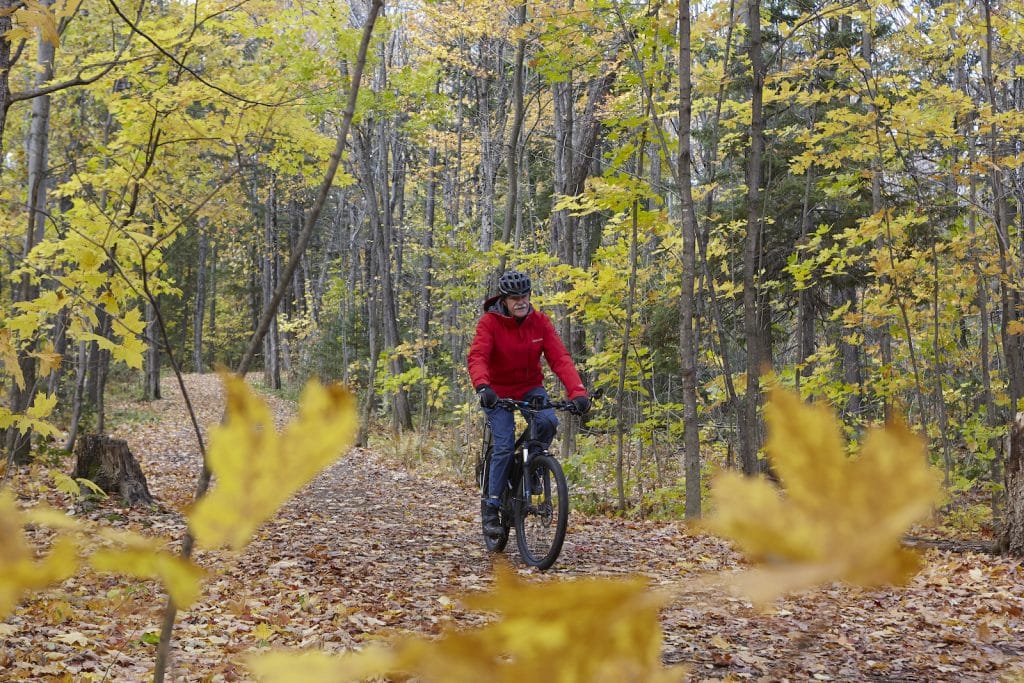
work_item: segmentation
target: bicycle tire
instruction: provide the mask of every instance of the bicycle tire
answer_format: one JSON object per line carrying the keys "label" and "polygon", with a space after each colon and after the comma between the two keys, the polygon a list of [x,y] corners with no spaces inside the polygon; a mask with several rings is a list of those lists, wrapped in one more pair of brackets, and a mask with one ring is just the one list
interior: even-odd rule
{"label": "bicycle tire", "polygon": [[[529,476],[540,485],[538,491],[533,491],[532,500],[517,500],[515,515],[516,538],[520,555],[525,563],[544,571],[552,566],[560,553],[565,537],[569,513],[568,490],[564,474],[559,462],[547,453],[531,458],[523,477]],[[522,496],[522,491],[517,495]]]}

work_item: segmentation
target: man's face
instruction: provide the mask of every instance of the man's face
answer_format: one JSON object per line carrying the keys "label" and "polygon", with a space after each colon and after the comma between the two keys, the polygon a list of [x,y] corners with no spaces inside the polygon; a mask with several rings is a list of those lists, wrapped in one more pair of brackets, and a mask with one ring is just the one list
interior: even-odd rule
{"label": "man's face", "polygon": [[520,296],[516,296],[510,295],[506,296],[506,305],[511,315],[517,318],[523,318],[529,313],[530,307],[530,293]]}

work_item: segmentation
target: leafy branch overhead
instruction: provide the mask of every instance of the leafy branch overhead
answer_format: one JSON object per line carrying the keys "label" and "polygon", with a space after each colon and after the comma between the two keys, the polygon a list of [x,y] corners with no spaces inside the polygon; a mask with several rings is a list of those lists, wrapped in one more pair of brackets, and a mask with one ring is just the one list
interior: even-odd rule
{"label": "leafy branch overhead", "polygon": [[900,540],[911,524],[925,516],[940,499],[940,477],[928,464],[923,442],[900,421],[869,431],[857,457],[849,457],[833,412],[823,406],[807,405],[791,392],[775,389],[765,410],[768,433],[766,448],[768,462],[780,481],[781,489],[762,477],[752,479],[730,471],[719,476],[712,487],[713,514],[705,521],[705,528],[734,540],[750,559],[766,565],[739,578],[738,587],[759,603],[782,594],[832,580],[844,580],[866,586],[905,581],[920,566],[917,554],[900,547]]}

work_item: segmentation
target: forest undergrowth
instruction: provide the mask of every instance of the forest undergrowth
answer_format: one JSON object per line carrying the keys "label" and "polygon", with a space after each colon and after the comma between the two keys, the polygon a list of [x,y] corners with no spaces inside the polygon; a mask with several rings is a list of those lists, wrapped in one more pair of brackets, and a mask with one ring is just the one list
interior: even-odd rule
{"label": "forest undergrowth", "polygon": [[[1024,574],[1018,561],[983,553],[926,548],[923,568],[906,587],[867,589],[831,584],[757,608],[724,586],[745,564],[728,543],[673,520],[639,520],[573,511],[566,545],[554,569],[541,574],[522,565],[513,548],[495,557],[482,548],[475,493],[444,460],[381,448],[351,450],[285,506],[243,552],[203,551],[195,559],[209,572],[201,598],[178,616],[169,673],[176,682],[250,680],[244,661],[250,654],[280,648],[347,652],[407,634],[432,638],[451,629],[477,629],[492,618],[465,606],[460,598],[492,589],[498,565],[507,565],[526,582],[564,582],[590,577],[645,576],[651,587],[672,595],[661,612],[662,662],[686,666],[686,680],[1024,681]],[[0,626],[0,681],[150,681],[165,596],[158,583],[82,572],[56,588],[29,596]],[[13,474],[11,481],[22,507],[46,502],[101,524],[170,539],[175,550],[184,530],[183,512],[189,507],[200,463],[194,437],[179,396],[168,383],[162,400],[147,405],[129,399],[114,409],[123,417],[113,435],[127,440],[159,502],[152,510],[122,509],[111,499],[86,507],[56,491],[48,482],[43,461]],[[216,424],[223,412],[221,380],[215,375],[190,375],[186,380],[202,425]],[[949,526],[929,525],[914,529],[915,537],[956,539]],[[290,401],[268,396],[275,417],[283,424],[295,409]],[[33,528],[34,541],[45,543],[42,530]],[[70,472],[72,462],[50,463]]]}

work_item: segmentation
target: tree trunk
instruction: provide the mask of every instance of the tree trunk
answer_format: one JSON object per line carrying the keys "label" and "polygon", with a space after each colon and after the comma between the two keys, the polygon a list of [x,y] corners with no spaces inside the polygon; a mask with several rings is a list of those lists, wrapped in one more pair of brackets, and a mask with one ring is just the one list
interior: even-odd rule
{"label": "tree trunk", "polygon": [[1001,551],[1017,557],[1024,557],[1024,412],[1019,412],[1011,428],[1009,457],[1006,463],[1005,474],[1006,508],[1000,546]]}
{"label": "tree trunk", "polygon": [[701,495],[701,465],[697,397],[697,338],[695,329],[694,298],[696,279],[696,235],[697,229],[691,178],[692,155],[691,134],[692,100],[691,73],[691,20],[689,0],[680,0],[678,9],[679,33],[678,67],[680,76],[679,93],[679,149],[676,161],[680,198],[682,243],[682,272],[680,306],[680,344],[684,429],[683,434],[686,501],[685,512],[687,518],[699,518],[702,512]]}
{"label": "tree trunk", "polygon": [[83,405],[83,399],[88,362],[87,344],[81,340],[78,344],[77,358],[78,356],[75,385],[73,395],[71,417],[66,440],[64,446],[64,451],[71,451],[76,442]]}
{"label": "tree trunk", "polygon": [[[840,349],[844,384],[852,388],[847,394],[846,404],[843,408],[845,416],[854,418],[860,414],[862,407],[862,377],[859,345],[847,341],[849,330],[840,325],[838,345]],[[854,287],[850,285],[841,287],[837,293],[838,299],[837,308],[848,303],[850,313],[856,313],[858,309],[857,293]]]}
{"label": "tree trunk", "polygon": [[[262,258],[261,285],[261,309],[266,310],[278,283],[276,276],[276,256],[277,248],[274,215],[274,194],[272,184],[263,213],[263,235],[264,253]],[[271,389],[281,389],[281,383],[278,321],[276,311],[271,318],[267,333],[263,340],[264,360],[264,384]]]}
{"label": "tree trunk", "polygon": [[152,303],[147,302],[145,307],[146,323],[146,338],[148,343],[145,355],[145,369],[144,400],[149,401],[161,399],[160,382],[160,365],[161,361],[160,348],[160,343],[158,339],[158,326],[156,313]]}
{"label": "tree trunk", "polygon": [[[638,227],[640,204],[639,199],[633,199],[632,216],[629,246],[629,270],[622,343],[619,361],[616,414],[616,486],[619,511],[625,514],[626,504],[624,477],[624,444],[626,413],[624,407],[626,395],[625,379],[627,375],[628,357],[632,342],[631,338],[636,286]],[[636,169],[636,176],[642,176],[644,157],[644,144],[638,146]]]}
{"label": "tree trunk", "polygon": [[[507,146],[507,181],[506,206],[501,240],[509,244],[512,234],[512,230],[518,211],[519,153],[520,149],[519,140],[524,116],[523,85],[524,58],[526,47],[526,39],[520,39],[517,44],[514,67],[512,96],[514,113]],[[520,28],[526,20],[526,7],[525,3],[516,8],[516,23]],[[506,256],[502,255],[500,270],[504,270]]]}
{"label": "tree trunk", "polygon": [[[392,226],[389,211],[388,176],[386,160],[382,158],[375,165],[371,149],[372,141],[365,140],[365,136],[355,135],[354,140],[357,145],[362,176],[363,193],[369,207],[368,216],[371,229],[371,240],[369,252],[370,266],[379,281],[381,324],[383,335],[383,350],[392,351],[397,348],[401,341],[398,323],[397,302],[393,281],[391,241]],[[403,388],[394,392],[391,398],[393,425],[398,430],[410,430],[412,426],[412,416],[407,393]],[[404,360],[395,353],[390,360],[390,372],[396,377],[405,371]],[[378,198],[377,187],[382,188],[383,196]],[[382,155],[386,154],[382,145]]]}
{"label": "tree trunk", "polygon": [[[50,99],[48,95],[35,98],[32,102],[27,147],[28,176],[26,205],[28,209],[28,218],[22,252],[22,259],[27,258],[37,244],[42,240],[45,230],[48,171],[48,146],[50,111]],[[32,348],[19,349],[18,361],[25,384],[21,387],[12,384],[9,408],[14,415],[24,413],[32,403],[37,389],[37,375],[35,359],[30,355]],[[27,464],[30,454],[32,432],[9,429],[7,442],[8,456],[17,464]],[[40,31],[38,46],[36,84],[44,84],[53,77],[54,45],[43,38]],[[17,301],[25,302],[33,300],[39,296],[39,288],[27,275],[23,275],[17,289]],[[3,80],[8,80],[5,73]]]}
{"label": "tree trunk", "polygon": [[127,507],[145,506],[152,505],[154,501],[148,489],[145,476],[129,449],[126,441],[96,434],[88,434],[79,440],[75,451],[76,463],[72,477],[88,479],[93,482],[109,495],[119,494],[122,504]]}
{"label": "tree trunk", "polygon": [[[1009,405],[1016,406],[1024,393],[1024,341],[1019,334],[1010,334],[1011,325],[1021,319],[1021,295],[1018,288],[1009,284],[1019,282],[1019,275],[1012,262],[1010,227],[1012,222],[1013,210],[1009,205],[1007,192],[999,159],[1009,151],[999,147],[999,128],[992,126],[988,135],[989,179],[993,203],[991,209],[999,252],[999,259],[1002,276],[1000,280],[1001,312],[1001,336],[1006,367]],[[985,94],[994,114],[999,111],[992,65],[994,34],[991,18],[992,9],[990,0],[983,2],[986,25],[986,41],[982,57],[982,68]]]}
{"label": "tree trunk", "polygon": [[[6,119],[11,105],[10,76],[16,57],[12,58],[12,42],[5,37],[11,31],[13,11],[21,4],[10,0],[0,0],[0,36],[5,36],[0,41],[0,156],[4,155],[4,136]],[[0,174],[4,166],[0,164]]]}
{"label": "tree trunk", "polygon": [[757,271],[762,238],[761,203],[762,155],[764,146],[763,93],[765,70],[762,52],[760,21],[760,0],[748,0],[747,9],[749,52],[752,76],[750,142],[747,170],[747,230],[743,260],[743,302],[744,326],[747,351],[747,378],[742,417],[740,421],[740,446],[743,471],[750,476],[760,471],[757,455],[759,446],[760,372],[767,359],[763,357],[761,327],[759,323]]}
{"label": "tree trunk", "polygon": [[[203,340],[204,315],[206,307],[206,279],[209,243],[209,238],[206,232],[205,225],[201,225],[198,234],[198,252],[197,273],[195,293],[195,299],[193,305],[193,364],[195,372],[204,373],[203,350]],[[205,219],[201,222],[205,224]]]}
{"label": "tree trunk", "polygon": [[[215,339],[217,331],[217,261],[218,257],[216,240],[214,240],[211,249],[212,252],[210,260],[209,273],[209,310],[207,319],[209,327],[208,332],[207,339],[211,340]],[[213,365],[216,358],[216,348],[209,341],[207,345],[211,347],[206,357],[208,365]]]}

